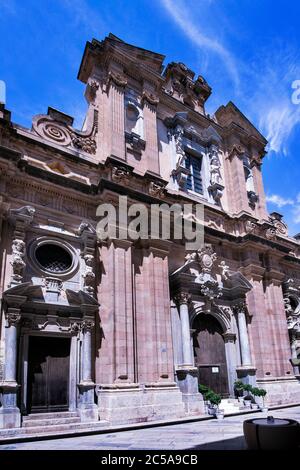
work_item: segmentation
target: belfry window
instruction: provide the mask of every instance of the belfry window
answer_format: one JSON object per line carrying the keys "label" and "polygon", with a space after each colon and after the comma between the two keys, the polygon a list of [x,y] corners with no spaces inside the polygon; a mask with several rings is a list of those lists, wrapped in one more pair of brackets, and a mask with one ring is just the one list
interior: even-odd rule
{"label": "belfry window", "polygon": [[191,154],[186,153],[185,165],[187,169],[188,169],[190,173],[188,176],[187,181],[187,186],[186,184],[187,189],[195,192],[201,194],[203,194],[203,186],[201,173],[202,163],[202,158],[192,156]]}

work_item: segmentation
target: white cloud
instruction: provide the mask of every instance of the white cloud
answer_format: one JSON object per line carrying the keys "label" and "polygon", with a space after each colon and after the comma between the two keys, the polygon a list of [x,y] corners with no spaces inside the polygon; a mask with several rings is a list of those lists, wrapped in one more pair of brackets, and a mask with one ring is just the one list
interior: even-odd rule
{"label": "white cloud", "polygon": [[294,203],[293,199],[287,198],[285,198],[279,195],[275,194],[272,195],[266,196],[266,201],[275,205],[279,208],[283,207],[287,205],[293,205]]}
{"label": "white cloud", "polygon": [[295,128],[300,122],[300,105],[292,104],[292,95],[294,91],[292,88],[292,84],[295,79],[300,78],[300,59],[298,51],[291,48],[277,46],[276,57],[272,54],[275,43],[266,54],[261,53],[260,57],[256,62],[256,68],[250,72],[249,78],[252,82],[255,88],[250,106],[252,115],[256,117],[260,129],[269,142],[269,150],[278,153],[287,154],[289,140]]}
{"label": "white cloud", "polygon": [[300,222],[300,203],[297,207],[296,205],[293,211],[294,221],[294,223],[299,224]]}
{"label": "white cloud", "polygon": [[168,13],[185,34],[193,43],[201,48],[207,49],[218,55],[225,64],[230,75],[237,88],[240,81],[238,72],[234,57],[229,50],[222,45],[217,39],[213,38],[206,34],[197,27],[191,19],[193,15],[192,11],[189,11],[185,3],[183,8],[173,0],[161,0],[161,4],[164,6]]}
{"label": "white cloud", "polygon": [[[235,57],[234,52],[224,45],[215,35],[207,34],[208,28],[214,23],[208,19],[207,10],[213,2],[209,0],[198,2],[198,8],[201,4],[203,13],[195,18],[194,8],[188,8],[188,4],[179,0],[159,0],[174,22],[199,49],[207,52],[214,53],[223,61],[236,87],[232,92],[232,100],[236,97],[248,116],[257,126],[269,142],[268,149],[273,152],[287,154],[289,141],[295,128],[300,122],[300,106],[292,103],[292,94],[295,90],[291,88],[294,80],[300,79],[300,56],[299,51],[286,44],[281,44],[279,40],[275,40],[267,45],[264,51],[261,47],[255,55],[246,62],[242,62]],[[211,10],[211,14],[218,14],[218,21],[224,21],[221,15],[226,15],[226,11],[221,10]],[[205,23],[201,24],[201,17],[206,19]],[[226,29],[222,28],[223,36]]]}

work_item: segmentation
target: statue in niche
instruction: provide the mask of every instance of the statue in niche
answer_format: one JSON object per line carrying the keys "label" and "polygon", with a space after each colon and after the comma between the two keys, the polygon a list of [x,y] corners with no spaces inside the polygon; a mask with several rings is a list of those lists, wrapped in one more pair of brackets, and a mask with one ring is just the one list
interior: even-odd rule
{"label": "statue in niche", "polygon": [[220,169],[221,167],[220,161],[216,151],[215,149],[212,153],[210,161],[210,181],[211,185],[221,185],[222,183],[222,178]]}

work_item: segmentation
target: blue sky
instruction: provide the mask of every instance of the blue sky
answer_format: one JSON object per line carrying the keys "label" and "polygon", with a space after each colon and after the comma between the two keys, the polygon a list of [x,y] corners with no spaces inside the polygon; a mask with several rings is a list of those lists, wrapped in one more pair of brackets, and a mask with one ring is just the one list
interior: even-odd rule
{"label": "blue sky", "polygon": [[30,127],[32,115],[46,112],[48,104],[74,116],[77,127],[81,127],[86,107],[83,96],[84,86],[76,78],[85,43],[94,37],[101,39],[111,31],[126,41],[166,55],[166,62],[175,61],[183,62],[197,73],[202,74],[213,88],[213,93],[207,104],[207,111],[212,114],[218,106],[232,100],[269,140],[269,152],[264,161],[263,171],[269,211],[275,210],[283,214],[292,234],[300,232],[300,166],[298,157],[300,137],[300,105],[293,104],[291,99],[293,80],[300,80],[300,31],[299,27],[300,3],[296,0],[175,0],[106,0],[0,0],[0,78],[7,83],[7,107],[11,110],[14,122]]}

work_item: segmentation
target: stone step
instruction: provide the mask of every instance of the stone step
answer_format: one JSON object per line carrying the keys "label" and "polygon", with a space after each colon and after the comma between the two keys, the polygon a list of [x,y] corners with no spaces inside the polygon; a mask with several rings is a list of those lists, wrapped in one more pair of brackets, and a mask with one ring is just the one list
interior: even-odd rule
{"label": "stone step", "polygon": [[78,416],[78,414],[75,410],[74,412],[70,412],[66,411],[67,412],[57,412],[37,413],[33,413],[22,417],[23,422],[30,420],[30,421],[35,420],[46,419],[67,418],[73,418]]}
{"label": "stone step", "polygon": [[29,428],[32,427],[50,426],[59,425],[67,425],[75,423],[80,423],[80,419],[77,415],[77,417],[63,417],[57,418],[39,419],[27,420],[23,421],[23,427]]}
{"label": "stone step", "polygon": [[45,435],[53,435],[71,433],[80,431],[84,432],[85,431],[101,429],[108,427],[108,421],[98,421],[96,422],[85,423],[79,422],[67,424],[61,424],[42,426],[24,427],[20,428],[4,429],[0,430],[0,438],[4,440],[5,438],[7,439],[18,436],[20,437],[24,436],[28,437],[29,436],[33,437]]}

